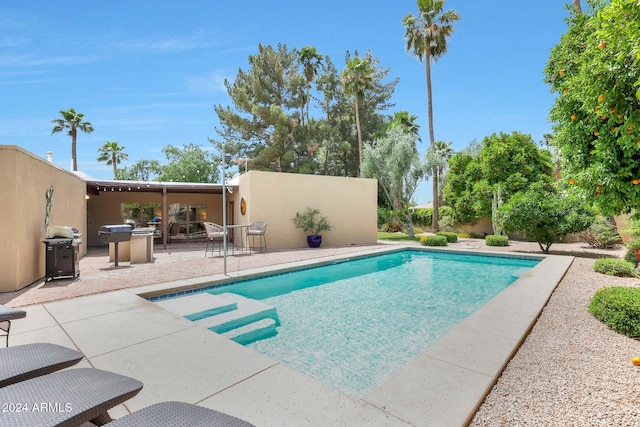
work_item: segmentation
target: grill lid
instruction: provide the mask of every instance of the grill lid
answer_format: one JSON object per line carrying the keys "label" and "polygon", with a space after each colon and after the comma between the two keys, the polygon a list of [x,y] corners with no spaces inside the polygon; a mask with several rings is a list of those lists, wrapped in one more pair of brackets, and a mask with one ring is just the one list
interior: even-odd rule
{"label": "grill lid", "polygon": [[132,232],[132,227],[128,224],[120,224],[118,225],[105,225],[101,226],[98,232],[102,242],[106,243],[128,241],[130,240]]}

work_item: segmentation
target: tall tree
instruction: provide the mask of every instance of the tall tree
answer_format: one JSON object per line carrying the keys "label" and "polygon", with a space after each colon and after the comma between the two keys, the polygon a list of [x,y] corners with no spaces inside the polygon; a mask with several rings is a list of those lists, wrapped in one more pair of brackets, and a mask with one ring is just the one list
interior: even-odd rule
{"label": "tall tree", "polygon": [[418,185],[425,177],[428,170],[426,164],[421,162],[416,147],[416,134],[405,132],[399,126],[389,130],[384,137],[376,139],[373,143],[366,143],[364,149],[364,160],[362,166],[362,176],[376,178],[387,198],[395,208],[394,213],[399,221],[403,224],[409,236],[414,237],[414,232],[410,204],[414,193]]}
{"label": "tall tree", "polygon": [[302,103],[304,79],[298,70],[299,66],[296,50],[290,50],[282,43],[276,47],[259,45],[257,54],[249,56],[250,69],[246,71],[239,70],[236,79],[233,83],[225,80],[225,85],[235,108],[219,106],[214,107],[223,128],[217,131],[226,142],[243,141],[242,153],[229,153],[251,158],[250,165],[251,169],[280,171],[289,171],[295,156],[294,147],[297,141],[296,129],[301,121],[300,112],[296,110]]}
{"label": "tall tree", "polygon": [[117,165],[123,161],[128,159],[128,155],[124,151],[125,147],[120,145],[116,142],[107,141],[99,150],[99,156],[96,161],[104,162],[108,165],[113,165],[114,180],[118,178],[117,170]]}
{"label": "tall tree", "polygon": [[437,141],[434,145],[429,147],[427,155],[427,162],[430,167],[437,176],[437,177],[433,179],[438,179],[439,185],[438,202],[438,206],[440,206],[442,202],[442,189],[446,184],[445,178],[446,178],[445,172],[447,168],[449,158],[455,153],[454,149],[451,146],[453,142]]}
{"label": "tall tree", "polygon": [[[428,116],[430,140],[431,147],[435,144],[433,124],[433,112],[431,78],[431,61],[436,61],[447,52],[447,40],[454,31],[453,23],[461,17],[453,10],[444,11],[445,0],[417,0],[418,16],[410,14],[403,18],[403,25],[405,29],[406,50],[416,56],[420,62],[425,62],[428,103]],[[432,227],[433,231],[438,231],[438,198],[439,190],[436,169],[433,173],[433,218]]]}
{"label": "tall tree", "polygon": [[530,136],[517,132],[509,134],[501,133],[485,137],[481,144],[481,149],[477,154],[467,150],[453,155],[448,163],[447,183],[443,190],[444,200],[451,206],[456,223],[473,223],[482,217],[491,218],[501,203],[492,204],[495,199],[500,199],[506,203],[513,194],[528,189],[533,183],[540,182],[547,184],[551,182],[552,167],[549,151],[539,148]]}
{"label": "tall tree", "polygon": [[124,167],[117,170],[117,179],[122,180],[130,180],[145,181],[156,180],[162,171],[162,166],[158,160],[140,160],[128,167]]}
{"label": "tall tree", "polygon": [[309,123],[309,109],[311,98],[310,92],[311,84],[317,75],[323,59],[324,59],[323,55],[318,53],[315,47],[305,46],[298,51],[298,59],[302,67],[306,82],[306,91],[304,100],[306,107],[306,122]]}
{"label": "tall tree", "polygon": [[159,178],[162,181],[187,182],[212,183],[217,181],[218,177],[218,171],[217,166],[219,162],[219,157],[213,155],[199,146],[194,144],[189,144],[183,147],[178,147],[170,145],[166,146],[162,150],[169,162],[168,164],[163,166]]}
{"label": "tall tree", "polygon": [[73,171],[77,171],[77,157],[76,153],[77,141],[77,131],[79,130],[85,133],[90,133],[94,131],[94,129],[91,123],[87,121],[83,121],[84,117],[84,114],[78,113],[72,108],[68,110],[60,110],[59,112],[62,116],[62,118],[51,120],[55,125],[52,131],[52,135],[61,132],[66,129],[68,129],[68,134],[72,139],[72,153]]}
{"label": "tall tree", "polygon": [[347,93],[353,94],[354,98],[355,113],[356,129],[358,145],[358,160],[359,164],[358,171],[359,176],[363,158],[362,151],[363,147],[362,142],[362,134],[360,122],[360,98],[364,96],[365,91],[373,87],[375,69],[367,59],[363,59],[356,55],[347,62],[346,67],[342,72],[341,77],[344,88]]}
{"label": "tall tree", "polygon": [[413,134],[416,136],[418,141],[420,140],[419,134],[419,130],[420,126],[416,122],[418,117],[414,115],[410,115],[408,111],[397,111],[391,118],[388,127],[390,129],[397,127],[401,128],[405,132]]}

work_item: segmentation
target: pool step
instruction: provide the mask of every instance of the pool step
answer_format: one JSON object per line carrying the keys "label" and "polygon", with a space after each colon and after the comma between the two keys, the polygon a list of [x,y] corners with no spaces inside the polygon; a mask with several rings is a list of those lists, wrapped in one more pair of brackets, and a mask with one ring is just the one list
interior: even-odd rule
{"label": "pool step", "polygon": [[207,293],[197,293],[192,295],[155,302],[156,304],[174,313],[193,321],[232,311],[237,309],[237,303],[231,299]]}
{"label": "pool step", "polygon": [[267,318],[273,319],[277,321],[277,316],[275,308],[261,302],[235,294],[228,293],[217,295],[217,296],[237,305],[237,309],[197,320],[196,323],[213,331],[221,334]]}
{"label": "pool step", "polygon": [[263,339],[274,336],[277,334],[276,328],[277,324],[276,320],[270,318],[266,318],[220,334],[240,344],[244,345]]}

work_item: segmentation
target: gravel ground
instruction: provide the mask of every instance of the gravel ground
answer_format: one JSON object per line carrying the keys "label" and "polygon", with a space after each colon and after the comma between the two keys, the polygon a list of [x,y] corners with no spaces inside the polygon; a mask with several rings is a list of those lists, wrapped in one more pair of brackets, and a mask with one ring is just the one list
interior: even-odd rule
{"label": "gravel ground", "polygon": [[[591,258],[577,257],[561,283],[557,287],[528,337],[506,368],[469,425],[480,426],[640,426],[640,367],[632,366],[631,357],[640,356],[640,342],[614,332],[589,313],[588,306],[595,291],[604,286],[640,286],[638,279],[611,277],[594,272],[592,266],[597,253],[577,247],[578,255],[591,254]],[[567,247],[566,253],[571,254],[571,247]],[[615,255],[625,252],[619,250]],[[523,247],[518,249],[530,251]]]}

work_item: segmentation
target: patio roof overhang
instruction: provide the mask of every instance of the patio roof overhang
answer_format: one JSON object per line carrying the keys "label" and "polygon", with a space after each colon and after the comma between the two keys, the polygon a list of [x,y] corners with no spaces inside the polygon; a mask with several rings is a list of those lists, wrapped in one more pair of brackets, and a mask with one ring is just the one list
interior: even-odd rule
{"label": "patio roof overhang", "polygon": [[[215,183],[197,183],[175,182],[141,181],[109,180],[97,180],[93,179],[86,181],[87,187],[87,194],[98,195],[102,192],[142,192],[175,193],[222,194],[223,185]],[[238,185],[226,183],[227,189],[232,190],[237,189]]]}

